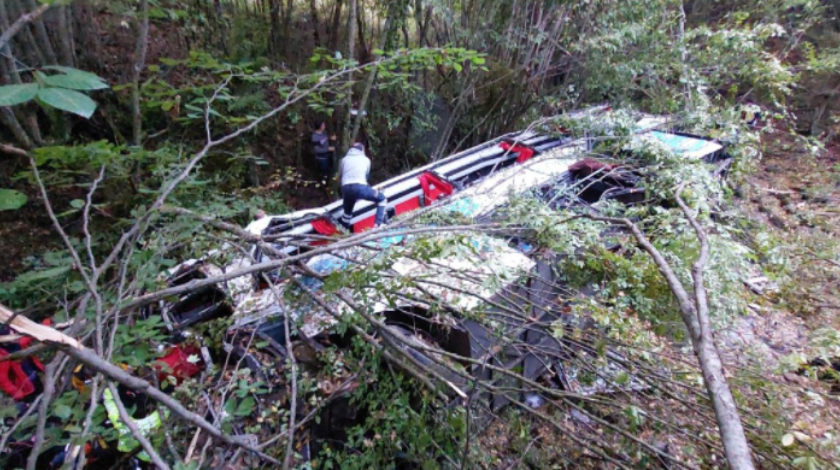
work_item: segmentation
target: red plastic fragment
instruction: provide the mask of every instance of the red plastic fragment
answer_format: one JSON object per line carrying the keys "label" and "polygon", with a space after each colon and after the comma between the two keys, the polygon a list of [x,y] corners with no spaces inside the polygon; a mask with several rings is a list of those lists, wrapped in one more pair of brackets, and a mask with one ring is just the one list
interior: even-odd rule
{"label": "red plastic fragment", "polygon": [[426,172],[418,176],[425,198],[427,205],[434,202],[442,195],[453,195],[454,189],[452,185],[433,173],[429,172]]}
{"label": "red plastic fragment", "polygon": [[[0,364],[0,390],[1,390],[15,400],[21,400],[35,391],[34,385],[27,374],[24,372],[20,361],[2,361]],[[6,357],[10,354],[6,351],[0,348],[0,358]]]}
{"label": "red plastic fragment", "polygon": [[325,218],[319,218],[311,223],[313,228],[318,234],[327,236],[331,236],[337,233],[337,229],[332,222]]}
{"label": "red plastic fragment", "polygon": [[504,150],[508,151],[511,153],[518,154],[517,163],[523,163],[533,157],[535,151],[529,147],[517,144],[512,144],[508,142],[501,142],[500,147]]}
{"label": "red plastic fragment", "polygon": [[201,359],[196,363],[188,361],[190,356],[194,356],[201,357],[199,348],[193,346],[174,346],[167,351],[166,355],[158,359],[153,366],[158,372],[158,378],[161,382],[165,381],[168,376],[174,376],[179,384],[184,380],[198,374],[203,368]]}

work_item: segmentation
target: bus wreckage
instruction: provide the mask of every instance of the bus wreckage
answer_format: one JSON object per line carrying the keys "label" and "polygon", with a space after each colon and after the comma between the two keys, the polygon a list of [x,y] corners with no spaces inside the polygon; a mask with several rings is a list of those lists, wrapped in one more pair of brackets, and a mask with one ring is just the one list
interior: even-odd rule
{"label": "bus wreckage", "polygon": [[[605,353],[579,335],[564,335],[561,330],[585,331],[600,328],[593,320],[568,314],[581,293],[571,294],[556,271],[557,256],[506,230],[455,230],[445,225],[435,226],[435,217],[450,217],[491,228],[495,217],[515,196],[528,195],[540,198],[552,208],[591,208],[601,200],[635,205],[646,199],[639,174],[592,153],[597,139],[589,136],[576,138],[563,131],[547,134],[528,130],[509,134],[376,185],[388,198],[388,225],[372,232],[375,206],[366,200],[356,203],[349,237],[336,228],[342,209],[341,199],[322,208],[260,218],[244,229],[257,241],[246,254],[227,246],[176,266],[163,275],[168,287],[184,286],[267,261],[295,260],[273,271],[239,277],[199,288],[144,308],[144,317],[159,317],[173,336],[169,344],[161,346],[160,364],[177,382],[195,375],[215,360],[229,354],[247,368],[255,381],[286,390],[285,364],[290,355],[317,377],[321,354],[327,345],[349,345],[353,335],[363,335],[373,346],[388,344],[396,363],[428,371],[440,386],[440,396],[451,404],[462,402],[476,379],[491,385],[478,395],[478,402],[493,412],[513,402],[537,408],[546,400],[534,384],[586,395],[645,389],[645,382],[636,378],[619,353],[607,349]],[[317,454],[322,441],[342,442],[345,428],[360,422],[363,412],[343,397],[355,387],[351,376],[342,384],[320,379],[317,386],[330,400],[298,439],[297,450],[306,460]],[[720,142],[667,130],[665,118],[636,114],[631,139],[659,142],[681,158],[707,161],[724,170],[731,160]],[[224,318],[223,351],[211,351],[208,342],[194,332],[201,324]],[[605,106],[575,114],[571,118],[610,121],[613,113]],[[577,365],[581,357],[605,357],[594,370],[583,370]],[[374,327],[370,333],[342,320],[356,318]],[[519,390],[515,393],[494,393],[489,390]],[[279,401],[283,393],[266,395]]]}
{"label": "bus wreckage", "polygon": [[[372,235],[375,205],[360,200],[353,213],[351,238],[341,238],[337,222],[342,210],[341,199],[325,207],[263,218],[250,224],[245,230],[265,241],[222,267],[213,260],[224,258],[225,249],[169,270],[166,284],[176,286],[262,262],[311,253],[299,265],[261,275],[233,279],[158,305],[145,314],[162,316],[173,333],[183,333],[194,324],[222,317],[231,318],[224,348],[240,358],[256,375],[265,377],[267,368],[253,346],[255,341],[267,344],[268,357],[283,358],[292,353],[304,360],[317,355],[324,343],[340,343],[332,329],[344,316],[361,316],[377,325],[381,339],[406,355],[412,363],[432,370],[451,398],[465,397],[470,377],[501,387],[528,388],[502,372],[515,369],[528,381],[539,381],[583,395],[645,388],[625,367],[620,355],[608,350],[606,363],[589,379],[565,357],[596,354],[591,344],[556,334],[557,324],[568,329],[599,328],[592,321],[561,314],[570,298],[554,268],[556,255],[548,254],[509,234],[478,231],[467,238],[447,230],[424,230],[399,222],[428,214],[453,215],[472,221],[492,221],[494,213],[516,195],[532,194],[555,207],[587,206],[608,199],[631,205],[646,199],[638,174],[591,154],[595,139],[525,132],[509,134],[376,185],[388,198],[388,216],[392,223]],[[721,143],[696,136],[660,130],[666,120],[653,116],[637,115],[633,139],[657,141],[682,158],[703,160],[725,169],[731,161]],[[331,436],[357,414],[348,403],[338,400],[324,410],[320,424],[311,429],[313,441]],[[375,285],[354,288],[327,286],[333,279],[361,276],[365,269],[377,269]],[[480,398],[494,412],[512,401],[510,395],[486,393]],[[416,256],[416,243],[446,246],[426,259]],[[612,111],[607,108],[595,108],[577,116],[608,120]],[[543,400],[537,391],[522,391],[520,401],[538,407]],[[292,327],[293,352],[286,347],[286,319]],[[630,380],[615,380],[616,376],[629,374]]]}

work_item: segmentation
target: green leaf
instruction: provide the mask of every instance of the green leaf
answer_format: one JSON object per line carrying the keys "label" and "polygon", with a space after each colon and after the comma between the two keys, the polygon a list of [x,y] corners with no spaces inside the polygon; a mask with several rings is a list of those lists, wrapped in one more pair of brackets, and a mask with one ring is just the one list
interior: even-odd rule
{"label": "green leaf", "polygon": [[453,63],[453,67],[456,71],[457,72],[461,72],[463,68],[462,67],[461,65],[457,63]]}
{"label": "green leaf", "polygon": [[230,416],[233,415],[236,408],[236,400],[232,399],[230,399],[225,403],[224,410],[226,414]]}
{"label": "green leaf", "polygon": [[26,203],[28,199],[26,195],[18,191],[10,189],[0,189],[0,211],[16,210],[21,208]]}
{"label": "green leaf", "polygon": [[12,106],[24,103],[33,99],[37,94],[39,87],[37,84],[32,83],[30,84],[21,84],[0,86],[0,106]]}
{"label": "green leaf", "polygon": [[97,105],[94,101],[84,94],[71,90],[55,88],[47,88],[38,90],[37,98],[45,104],[60,110],[72,113],[88,119],[92,116],[96,109]]}
{"label": "green leaf", "polygon": [[241,401],[237,407],[234,413],[235,416],[242,417],[250,415],[253,410],[255,406],[255,402],[254,398],[249,396]]}
{"label": "green leaf", "polygon": [[620,372],[615,378],[615,382],[619,385],[623,385],[627,383],[629,380],[629,374],[625,371]]}
{"label": "green leaf", "polygon": [[62,267],[57,267],[40,271],[30,272],[20,275],[17,279],[17,281],[24,282],[28,282],[44,280],[62,276],[71,270],[69,266],[60,266]]}
{"label": "green leaf", "polygon": [[64,75],[55,75],[44,77],[43,81],[45,84],[50,86],[75,90],[83,90],[87,91],[92,90],[97,90],[109,88],[108,85],[95,76],[91,79],[83,75],[72,75],[66,74]]}
{"label": "green leaf", "polygon": [[65,420],[69,418],[72,414],[72,409],[68,406],[64,404],[58,404],[54,410],[54,415],[60,419]]}
{"label": "green leaf", "polygon": [[607,349],[607,341],[602,338],[595,342],[595,350],[596,354],[600,357],[604,357],[606,355]]}
{"label": "green leaf", "polygon": [[85,203],[83,200],[79,199],[75,199],[71,201],[70,202],[70,206],[77,209],[84,207]]}
{"label": "green leaf", "polygon": [[71,76],[79,80],[82,80],[94,82],[104,82],[104,80],[98,76],[92,73],[69,67],[61,66],[45,66],[41,68],[45,70],[56,71],[61,72],[69,76]]}

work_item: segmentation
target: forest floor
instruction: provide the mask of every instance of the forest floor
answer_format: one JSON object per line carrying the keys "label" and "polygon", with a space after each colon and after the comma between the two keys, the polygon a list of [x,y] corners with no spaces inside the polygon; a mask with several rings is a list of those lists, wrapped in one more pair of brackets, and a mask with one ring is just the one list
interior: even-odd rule
{"label": "forest floor", "polygon": [[740,197],[735,199],[736,209],[744,220],[763,269],[761,275],[768,278],[775,288],[756,296],[753,312],[771,311],[792,316],[799,327],[792,331],[785,331],[770,324],[757,326],[773,349],[784,352],[804,345],[806,330],[840,327],[840,211],[840,145],[829,146],[815,155],[789,135],[779,132],[765,137],[765,152],[758,169],[739,187]]}
{"label": "forest floor", "polygon": [[13,281],[16,276],[32,267],[28,263],[31,257],[36,256],[49,249],[58,248],[61,240],[56,236],[49,218],[41,203],[35,188],[24,181],[13,180],[11,176],[21,169],[21,162],[9,160],[0,162],[0,187],[13,189],[23,192],[28,196],[29,200],[21,209],[14,211],[0,211],[0,277],[0,283]]}
{"label": "forest floor", "polygon": [[[840,463],[840,441],[835,437],[840,429],[840,387],[835,379],[822,380],[803,374],[800,365],[821,357],[840,361],[840,229],[840,146],[834,145],[815,153],[787,134],[778,132],[765,136],[764,156],[758,169],[739,187],[740,197],[735,199],[735,208],[744,219],[761,267],[756,276],[766,279],[763,289],[751,293],[750,311],[717,335],[719,348],[737,382],[751,383],[761,396],[748,397],[755,403],[767,403],[765,411],[779,414],[789,425],[789,429],[778,429],[780,437],[787,432],[797,436],[796,446],[811,445],[826,460]],[[758,382],[769,385],[755,387]]]}

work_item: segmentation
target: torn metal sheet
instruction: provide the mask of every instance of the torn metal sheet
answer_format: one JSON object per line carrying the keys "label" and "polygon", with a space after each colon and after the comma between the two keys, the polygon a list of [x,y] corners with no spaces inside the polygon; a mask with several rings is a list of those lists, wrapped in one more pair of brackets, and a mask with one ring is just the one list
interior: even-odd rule
{"label": "torn metal sheet", "polygon": [[503,169],[480,181],[459,193],[456,199],[445,206],[443,210],[454,211],[468,217],[477,217],[487,213],[499,206],[507,203],[512,196],[522,193],[563,176],[584,150],[583,144],[579,144],[556,149],[533,158],[522,164]]}

